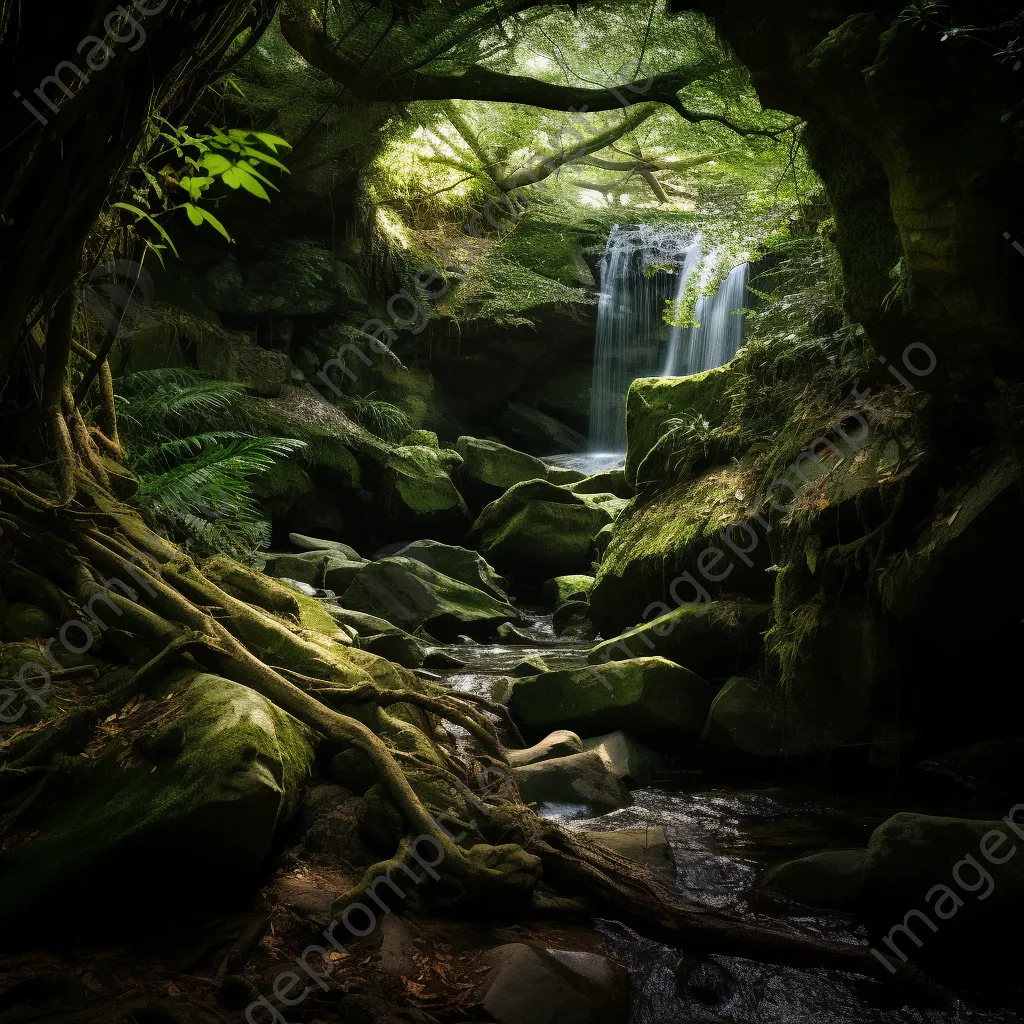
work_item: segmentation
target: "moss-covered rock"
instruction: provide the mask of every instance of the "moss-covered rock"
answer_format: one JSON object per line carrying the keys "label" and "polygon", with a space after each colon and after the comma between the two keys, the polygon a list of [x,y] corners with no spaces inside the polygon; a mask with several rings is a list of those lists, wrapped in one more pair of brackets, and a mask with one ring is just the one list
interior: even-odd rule
{"label": "moss-covered rock", "polygon": [[415,446],[425,446],[435,448],[440,448],[438,436],[436,432],[428,430],[415,430],[408,434],[402,441],[402,447]]}
{"label": "moss-covered rock", "polygon": [[471,508],[477,510],[499,497],[510,488],[524,481],[538,479],[548,479],[552,469],[540,459],[492,440],[463,436],[456,442],[456,451],[463,457],[463,463],[456,471],[458,486]]}
{"label": "moss-covered rock", "polygon": [[395,523],[425,528],[438,524],[469,523],[469,514],[462,496],[448,473],[462,461],[457,453],[424,445],[414,445],[396,448],[385,459],[384,486],[384,506],[389,516]]}
{"label": "moss-covered rock", "polygon": [[439,640],[453,640],[460,634],[491,635],[502,622],[518,620],[518,613],[509,603],[445,575],[412,558],[392,557],[365,564],[339,602],[342,606],[376,615],[411,633],[421,626]]}
{"label": "moss-covered rock", "polygon": [[763,873],[759,880],[759,886],[767,891],[798,903],[815,908],[845,912],[856,912],[860,903],[863,886],[862,874],[868,851],[863,849],[825,851],[775,865]]}
{"label": "moss-covered rock", "polygon": [[507,594],[502,584],[501,578],[479,553],[466,548],[427,539],[411,543],[394,552],[396,556],[415,559],[445,575],[489,594],[503,601],[507,600]]}
{"label": "moss-covered rock", "polygon": [[739,467],[729,467],[680,484],[644,502],[636,498],[616,520],[612,538],[604,554],[591,597],[592,614],[603,636],[612,637],[644,620],[659,609],[705,601],[722,592],[744,592],[771,597],[774,577],[764,571],[772,564],[772,555],[755,517],[748,512],[745,494],[751,482]]}
{"label": "moss-covered rock", "polygon": [[621,498],[631,498],[634,493],[632,486],[626,481],[623,469],[612,469],[588,476],[571,484],[570,489],[576,493],[589,493],[593,494],[602,493],[610,493]]}
{"label": "moss-covered rock", "polygon": [[48,638],[56,635],[61,624],[51,612],[32,604],[20,602],[9,605],[0,612],[0,642],[8,642],[31,638]]}
{"label": "moss-covered rock", "polygon": [[752,679],[736,677],[727,681],[712,703],[702,735],[701,746],[705,754],[714,759],[737,763],[812,755],[823,752],[824,745],[812,728],[798,718],[791,721],[779,691]]}
{"label": "moss-covered rock", "polygon": [[554,671],[515,681],[509,701],[510,710],[531,735],[554,728],[567,728],[585,737],[601,735],[620,728],[651,742],[671,742],[693,738],[700,732],[715,694],[714,688],[695,674],[662,658],[653,657],[598,665],[586,668]]}
{"label": "moss-covered rock", "polygon": [[544,582],[541,593],[546,607],[553,610],[570,601],[586,601],[595,583],[595,578],[589,575],[576,574],[555,577]]}
{"label": "moss-covered rock", "polygon": [[300,551],[326,551],[344,557],[350,561],[367,561],[353,547],[340,541],[326,540],[298,533],[289,533],[289,542]]}
{"label": "moss-covered rock", "polygon": [[[218,676],[187,673],[176,676],[167,686],[166,695],[137,704],[107,723],[86,757],[75,759],[71,778],[50,789],[60,790],[54,803],[40,800],[23,823],[22,841],[10,845],[4,855],[0,918],[12,924],[16,918],[55,901],[71,917],[100,903],[108,913],[116,905],[134,904],[139,885],[145,886],[150,901],[164,899],[183,887],[206,885],[216,888],[253,874],[268,853],[275,829],[294,812],[317,746],[311,732],[254,691]],[[152,878],[162,880],[154,891]]]}
{"label": "moss-covered rock", "polygon": [[[353,561],[343,554],[328,549],[295,553],[268,553],[263,570],[274,578],[295,580],[317,588],[331,589],[342,593],[354,575],[366,560]],[[343,580],[345,585],[338,586]]]}
{"label": "moss-covered rock", "polygon": [[343,607],[333,603],[325,602],[322,607],[331,616],[332,620],[354,630],[357,636],[358,647],[407,668],[417,668],[423,665],[426,657],[425,647],[418,639],[402,629],[377,616]]}
{"label": "moss-covered rock", "polygon": [[516,485],[482,511],[471,531],[469,542],[500,570],[522,579],[541,580],[555,576],[583,573],[590,568],[593,539],[600,529],[615,519],[625,503],[611,495],[576,495],[566,488],[541,480],[532,480]]}
{"label": "moss-covered rock", "polygon": [[716,601],[672,609],[634,629],[599,644],[591,650],[587,661],[598,663],[652,655],[658,655],[690,668],[707,679],[723,679],[755,664],[763,649],[763,635],[771,623],[772,607],[766,603],[727,601]]}
{"label": "moss-covered rock", "polygon": [[630,487],[637,488],[639,467],[666,430],[666,421],[675,419],[694,422],[698,427],[693,436],[699,439],[702,421],[714,427],[719,425],[731,407],[729,392],[736,375],[728,365],[685,377],[643,378],[634,381],[627,396],[626,409],[627,448],[624,475]]}

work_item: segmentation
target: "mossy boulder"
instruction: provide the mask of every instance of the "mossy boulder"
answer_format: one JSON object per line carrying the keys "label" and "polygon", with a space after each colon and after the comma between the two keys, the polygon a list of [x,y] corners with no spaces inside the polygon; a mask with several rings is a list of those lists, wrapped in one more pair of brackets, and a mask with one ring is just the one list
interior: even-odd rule
{"label": "mossy boulder", "polygon": [[544,582],[541,593],[545,606],[551,610],[555,610],[569,601],[587,601],[596,579],[590,575],[574,574],[555,577]]}
{"label": "mossy boulder", "polygon": [[576,493],[611,493],[620,498],[630,498],[634,495],[633,487],[626,481],[623,469],[612,469],[588,476],[582,480],[572,483],[569,488]]}
{"label": "mossy boulder", "polygon": [[418,639],[404,630],[377,616],[343,607],[326,601],[322,607],[331,616],[332,620],[356,632],[358,647],[407,668],[417,668],[423,665],[426,657],[426,649]]}
{"label": "mossy boulder", "polygon": [[745,492],[750,484],[740,467],[728,467],[679,484],[645,502],[635,498],[615,521],[615,528],[601,562],[591,600],[592,614],[603,636],[612,637],[648,618],[657,609],[706,601],[721,593],[750,593],[755,596],[771,597],[775,577],[765,571],[772,563],[771,551],[755,517],[748,510]]}
{"label": "mossy boulder", "polygon": [[502,601],[507,600],[507,594],[502,584],[502,579],[478,552],[462,547],[426,539],[411,543],[394,552],[396,556],[415,559],[445,575],[489,594]]}
{"label": "mossy boulder", "polygon": [[620,728],[654,744],[697,738],[715,694],[714,688],[694,673],[662,658],[652,657],[592,666],[585,668],[553,671],[514,681],[508,707],[520,723],[532,735],[555,728],[569,729],[584,737],[599,736]]}
{"label": "mossy boulder", "polygon": [[275,829],[295,811],[316,750],[316,740],[309,730],[254,691],[221,677],[183,672],[169,681],[165,693],[128,709],[107,723],[86,757],[75,759],[68,778],[62,777],[19,824],[22,837],[4,852],[0,918],[11,924],[45,905],[56,905],[73,919],[100,906],[106,914],[134,905],[143,890],[148,904],[171,899],[174,892],[206,886],[216,890],[239,879],[252,877],[270,850]]}
{"label": "mossy boulder", "polygon": [[262,473],[252,478],[251,487],[254,496],[265,510],[268,517],[272,519],[281,519],[298,507],[314,491],[315,486],[310,476],[295,457],[279,458]]}
{"label": "mossy boulder", "polygon": [[462,436],[456,441],[456,450],[464,461],[455,474],[459,488],[471,508],[478,510],[499,497],[510,488],[524,481],[538,479],[548,479],[552,468],[540,459],[493,440]]}
{"label": "mossy boulder", "polygon": [[702,735],[701,749],[709,758],[731,762],[745,762],[812,755],[822,752],[826,745],[798,716],[789,716],[778,692],[754,679],[736,677],[727,681],[712,703]]}
{"label": "mossy boulder", "polygon": [[62,624],[52,613],[33,604],[18,602],[9,605],[0,612],[0,642],[8,642],[31,638],[48,638],[56,635]]}
{"label": "mossy boulder", "polygon": [[263,569],[269,575],[279,579],[289,579],[304,583],[315,588],[327,588],[342,593],[366,560],[354,561],[343,554],[328,550],[320,550],[295,553],[268,553]]}
{"label": "mossy boulder", "polygon": [[435,524],[469,523],[469,514],[464,501],[449,474],[462,460],[457,453],[424,445],[397,447],[385,459],[383,506],[389,516],[395,523],[413,525],[418,528],[428,528]]}
{"label": "mossy boulder", "polygon": [[491,636],[501,623],[518,620],[518,613],[509,603],[443,574],[412,558],[389,557],[364,565],[340,600],[344,607],[376,615],[409,632],[422,627],[432,636],[445,641],[453,640],[460,634]]}
{"label": "mossy boulder", "polygon": [[611,495],[576,495],[564,487],[541,480],[532,480],[516,485],[482,511],[470,533],[469,542],[500,570],[521,579],[543,580],[554,576],[583,573],[590,568],[593,539],[600,529],[615,519],[625,503]]}
{"label": "mossy boulder", "polygon": [[775,865],[764,872],[759,879],[759,886],[766,891],[809,907],[851,913],[858,909],[863,887],[863,869],[868,853],[864,849],[825,851]]}
{"label": "mossy boulder", "polygon": [[676,608],[593,648],[587,659],[592,663],[658,655],[690,668],[707,679],[724,679],[758,662],[763,646],[763,634],[771,625],[772,607],[766,603],[727,601],[713,602]]}
{"label": "mossy boulder", "polygon": [[[971,943],[976,953],[981,946],[987,951],[1005,944],[1005,928],[1014,928],[1024,910],[1024,858],[1019,854],[1024,835],[1024,805],[1016,804],[1002,820],[973,820],[904,812],[892,816],[876,828],[871,837],[863,870],[863,907],[905,956],[917,956],[919,948]],[[883,955],[896,953],[884,940],[874,943]],[[905,921],[921,942],[916,943],[899,928]]]}
{"label": "mossy boulder", "polygon": [[626,424],[627,446],[624,476],[630,488],[637,488],[638,468],[666,430],[666,421],[676,419],[695,422],[699,425],[705,420],[711,427],[719,426],[731,407],[729,392],[736,375],[728,365],[685,377],[643,378],[634,381],[629,390],[626,403]]}
{"label": "mossy boulder", "polygon": [[428,430],[414,430],[402,440],[402,446],[406,447],[411,446],[425,446],[433,448],[440,448],[438,436],[436,432]]}

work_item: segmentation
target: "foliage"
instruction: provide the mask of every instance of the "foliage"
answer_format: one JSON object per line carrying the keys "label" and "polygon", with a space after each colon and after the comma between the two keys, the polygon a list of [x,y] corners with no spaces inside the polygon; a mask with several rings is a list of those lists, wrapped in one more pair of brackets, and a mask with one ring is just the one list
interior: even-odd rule
{"label": "foliage", "polygon": [[412,424],[405,412],[389,402],[374,398],[372,394],[366,396],[346,395],[338,402],[348,416],[375,435],[393,443],[397,443],[412,431]]}
{"label": "foliage", "polygon": [[131,189],[133,202],[117,201],[111,206],[132,215],[137,225],[145,225],[157,233],[160,243],[145,237],[146,245],[162,259],[163,250],[168,248],[177,256],[177,251],[164,222],[179,211],[184,211],[193,226],[208,225],[230,242],[230,233],[206,204],[215,203],[224,196],[213,194],[217,184],[232,190],[240,189],[269,202],[267,188],[278,189],[263,172],[261,165],[288,173],[288,169],[276,156],[279,149],[291,147],[283,138],[269,133],[238,128],[223,129],[212,127],[204,134],[191,134],[187,126],[175,126],[157,116],[151,122],[151,135],[144,144],[137,159],[138,170],[145,183]]}
{"label": "foliage", "polygon": [[303,441],[214,429],[217,422],[236,414],[243,385],[208,378],[195,371],[171,368],[137,372],[120,379],[118,391],[119,420],[130,467],[140,478],[139,498],[143,506],[207,552],[218,552],[245,559],[270,543],[270,526],[252,496],[251,481],[274,467],[276,461],[306,447]]}

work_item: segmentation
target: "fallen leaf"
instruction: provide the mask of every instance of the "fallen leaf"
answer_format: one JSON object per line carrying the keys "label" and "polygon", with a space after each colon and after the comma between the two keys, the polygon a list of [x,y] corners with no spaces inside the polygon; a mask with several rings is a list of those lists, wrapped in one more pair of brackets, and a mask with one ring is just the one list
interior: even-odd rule
{"label": "fallen leaf", "polygon": [[167,991],[168,995],[174,998],[177,998],[181,996],[180,990],[172,983],[168,983],[167,987]]}

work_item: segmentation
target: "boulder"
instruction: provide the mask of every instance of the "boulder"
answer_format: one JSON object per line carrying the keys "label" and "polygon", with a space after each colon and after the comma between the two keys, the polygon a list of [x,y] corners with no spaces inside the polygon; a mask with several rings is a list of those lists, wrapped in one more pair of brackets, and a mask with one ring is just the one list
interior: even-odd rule
{"label": "boulder", "polygon": [[628,499],[633,497],[633,489],[626,481],[623,469],[612,469],[591,475],[570,485],[570,489],[577,493],[611,493],[620,498]]}
{"label": "boulder", "polygon": [[246,332],[219,330],[200,330],[192,333],[189,338],[195,343],[195,356],[198,369],[214,378],[244,384],[256,394],[274,397],[279,394],[283,386],[290,382],[292,369],[287,356],[284,352],[255,344]]}
{"label": "boulder", "polygon": [[[685,377],[643,378],[634,381],[627,396],[626,409],[627,448],[624,475],[630,487],[636,488],[639,466],[665,432],[667,420],[680,420],[698,423],[705,421],[712,427],[719,426],[732,406],[729,391],[736,378],[736,372],[728,365]],[[693,443],[700,444],[698,430]]]}
{"label": "boulder", "polygon": [[139,702],[115,717],[86,757],[74,759],[70,784],[56,804],[40,800],[20,823],[24,837],[4,851],[4,885],[0,891],[0,920],[22,922],[46,903],[83,922],[101,906],[103,915],[114,914],[117,906],[136,912],[140,890],[151,904],[203,886],[218,890],[242,878],[253,878],[270,849],[275,829],[295,811],[315,754],[317,740],[308,729],[253,690],[218,676],[182,672],[174,676],[154,699]]}
{"label": "boulder", "polygon": [[632,800],[628,790],[612,771],[599,751],[590,750],[512,768],[520,793],[525,802],[538,805],[539,813],[586,818],[598,816],[631,804]]}
{"label": "boulder", "polygon": [[682,482],[647,500],[635,499],[615,521],[615,528],[602,559],[590,600],[593,617],[603,636],[614,637],[654,614],[662,614],[668,608],[707,602],[722,593],[743,593],[771,599],[775,576],[767,572],[773,561],[769,546],[753,514],[748,511],[744,488],[748,486],[745,471],[734,465]]}
{"label": "boulder", "polygon": [[32,604],[20,602],[9,605],[0,612],[0,641],[9,642],[31,638],[48,638],[56,635],[62,624],[51,612]]}
{"label": "boulder", "polygon": [[763,634],[771,624],[772,606],[767,603],[722,601],[677,607],[614,638],[600,643],[590,651],[588,660],[592,663],[652,655],[658,655],[688,667],[705,678],[721,680],[757,663],[763,646]]}
{"label": "boulder", "polygon": [[536,646],[537,642],[536,638],[532,637],[520,630],[510,623],[506,623],[498,627],[497,632],[497,637],[504,643],[508,645]]}
{"label": "boulder", "polygon": [[289,542],[300,551],[307,552],[325,551],[345,558],[350,561],[359,562],[367,561],[351,546],[339,541],[325,540],[297,533],[289,533]]}
{"label": "boulder", "polygon": [[589,738],[583,742],[583,749],[598,751],[611,771],[630,788],[640,788],[650,786],[657,772],[665,768],[665,761],[658,753],[620,730],[603,736]]}
{"label": "boulder", "polygon": [[510,710],[530,733],[553,728],[568,728],[585,737],[599,736],[619,727],[645,740],[674,743],[694,738],[700,732],[715,694],[714,688],[695,674],[662,658],[652,657],[575,669],[553,671],[515,681],[509,701]]}
{"label": "boulder", "polygon": [[831,850],[784,862],[767,869],[759,879],[760,888],[784,898],[813,908],[853,913],[858,909],[862,890],[862,874],[867,855],[864,849]]}
{"label": "boulder", "polygon": [[489,969],[473,995],[490,1019],[500,1024],[618,1024],[627,1019],[629,1011],[629,981],[627,973],[611,961],[596,954],[555,950],[542,950],[520,943],[513,943],[491,949],[480,959]]}
{"label": "boulder", "polygon": [[586,601],[595,583],[594,576],[576,574],[556,577],[544,582],[541,589],[542,598],[546,607],[553,611],[563,604],[570,601]]}
{"label": "boulder", "polygon": [[470,507],[477,510],[499,497],[512,486],[528,480],[548,479],[552,469],[540,459],[492,440],[463,436],[456,443],[456,450],[463,460],[455,474],[459,487]]}
{"label": "boulder", "polygon": [[487,593],[504,602],[508,596],[497,573],[479,553],[463,547],[448,545],[432,540],[426,539],[413,542],[395,551],[394,555],[417,560],[445,575]]}
{"label": "boulder", "polygon": [[583,833],[589,840],[608,849],[614,853],[625,858],[651,867],[668,871],[674,870],[675,864],[674,856],[663,827],[655,827],[596,832],[592,831]]}
{"label": "boulder", "polygon": [[402,440],[402,446],[426,446],[439,449],[440,445],[437,433],[430,430],[421,429],[413,431]]}
{"label": "boulder", "polygon": [[701,744],[705,753],[713,757],[732,760],[767,759],[815,754],[822,750],[821,742],[812,730],[801,730],[798,722],[790,722],[778,693],[755,680],[735,676],[726,682],[712,703],[702,735]]}
{"label": "boulder", "polygon": [[339,602],[345,607],[375,615],[409,632],[422,627],[432,636],[443,641],[453,640],[461,634],[491,635],[501,623],[517,620],[518,614],[510,604],[436,571],[413,558],[389,557],[364,565]]}
{"label": "boulder", "polygon": [[[344,555],[327,550],[316,550],[297,553],[267,553],[263,571],[270,576],[300,581],[313,587],[330,589],[339,592],[339,588],[333,584],[345,580],[340,589],[344,591],[351,580],[347,578],[350,574],[354,575],[364,562],[353,562]],[[334,582],[327,582],[332,575]]]}
{"label": "boulder", "polygon": [[888,933],[896,948],[875,942],[881,952],[916,956],[919,945],[902,930],[905,923],[923,946],[970,943],[976,950],[998,948],[1005,942],[1005,928],[1013,929],[1024,910],[1024,860],[1020,848],[1024,843],[1024,804],[1016,804],[1002,820],[981,821],[904,812],[896,814],[874,829],[863,868],[863,905],[884,933],[894,926]]}
{"label": "boulder", "polygon": [[469,524],[469,514],[464,501],[449,474],[462,460],[457,453],[424,445],[394,448],[386,458],[384,466],[383,505],[389,518],[396,524],[426,528],[440,524]]}
{"label": "boulder", "polygon": [[585,450],[587,442],[584,435],[551,416],[536,409],[514,402],[508,404],[499,421],[497,433],[532,454],[544,455],[580,452]]}
{"label": "boulder", "polygon": [[552,624],[555,634],[559,637],[591,642],[597,638],[598,634],[589,614],[589,606],[586,601],[568,601],[557,608],[552,617]]}
{"label": "boulder", "polygon": [[575,734],[567,730],[558,730],[550,734],[534,746],[523,749],[506,751],[511,767],[520,767],[555,758],[559,758],[582,752],[584,748],[583,741]]}
{"label": "boulder", "polygon": [[611,495],[576,495],[564,487],[540,480],[532,480],[516,485],[484,509],[473,526],[469,542],[501,571],[539,581],[558,575],[583,573],[590,568],[593,540],[598,531],[616,518],[625,503]]}
{"label": "boulder", "polygon": [[402,629],[377,616],[341,607],[337,604],[325,603],[324,608],[335,621],[354,630],[358,638],[356,646],[408,668],[417,668],[425,664],[426,654],[424,646],[418,639]]}

